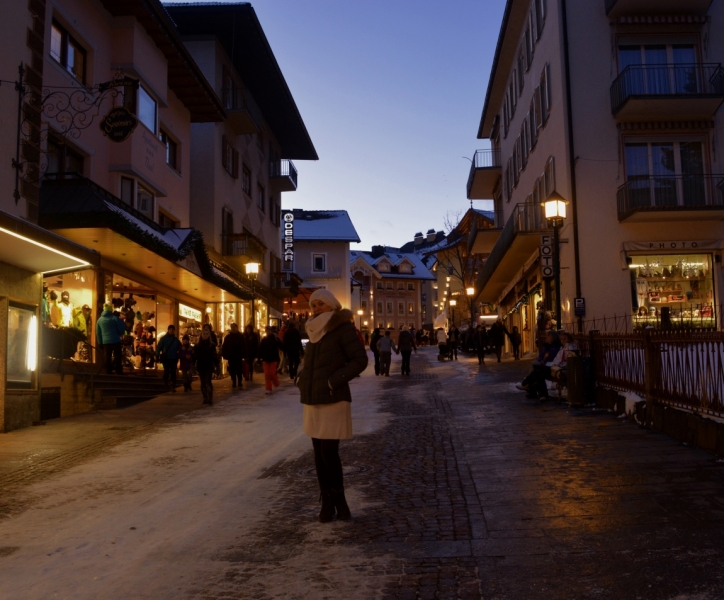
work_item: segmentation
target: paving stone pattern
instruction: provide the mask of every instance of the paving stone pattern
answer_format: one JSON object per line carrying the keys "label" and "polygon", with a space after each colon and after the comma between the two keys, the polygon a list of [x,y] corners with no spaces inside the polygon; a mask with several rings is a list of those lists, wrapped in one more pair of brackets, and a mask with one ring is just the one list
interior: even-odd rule
{"label": "paving stone pattern", "polygon": [[712,456],[589,407],[575,411],[561,405],[526,400],[512,386],[528,368],[524,362],[479,367],[470,359],[440,365],[423,353],[413,357],[413,377],[380,380],[381,410],[391,416],[387,425],[378,432],[342,443],[341,449],[354,518],[350,523],[316,524],[319,507],[311,452],[294,461],[274,465],[260,476],[278,482],[278,490],[268,499],[269,511],[264,524],[215,557],[223,566],[223,577],[212,574],[193,589],[193,598],[318,598],[599,599],[604,598],[712,600],[724,597],[724,506],[723,465]]}

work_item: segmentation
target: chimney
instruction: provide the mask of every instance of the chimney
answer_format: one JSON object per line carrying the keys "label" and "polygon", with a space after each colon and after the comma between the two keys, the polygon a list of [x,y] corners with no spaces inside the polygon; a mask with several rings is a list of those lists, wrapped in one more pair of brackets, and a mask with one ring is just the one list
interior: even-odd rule
{"label": "chimney", "polygon": [[372,246],[371,252],[371,256],[376,259],[384,255],[385,253],[385,247],[383,246],[378,245],[376,246]]}
{"label": "chimney", "polygon": [[427,232],[427,237],[426,235],[427,242],[433,242],[436,240],[437,234],[434,229],[429,229]]}
{"label": "chimney", "polygon": [[423,243],[425,239],[421,232],[419,232],[414,235],[414,245],[417,246]]}

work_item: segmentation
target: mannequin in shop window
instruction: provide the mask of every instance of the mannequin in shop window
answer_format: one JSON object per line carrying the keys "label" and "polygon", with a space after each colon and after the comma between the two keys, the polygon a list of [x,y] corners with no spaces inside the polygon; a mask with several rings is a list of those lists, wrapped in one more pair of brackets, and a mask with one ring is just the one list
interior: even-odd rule
{"label": "mannequin in shop window", "polygon": [[63,290],[59,301],[56,301],[54,306],[55,310],[51,309],[51,317],[55,325],[59,327],[71,327],[73,319],[73,309],[74,307],[70,300],[69,292]]}

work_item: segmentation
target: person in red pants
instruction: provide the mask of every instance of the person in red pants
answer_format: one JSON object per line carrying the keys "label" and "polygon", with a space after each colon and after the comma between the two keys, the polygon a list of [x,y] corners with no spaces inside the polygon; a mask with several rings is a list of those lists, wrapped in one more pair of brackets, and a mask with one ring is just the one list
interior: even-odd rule
{"label": "person in red pants", "polygon": [[277,371],[279,360],[279,353],[283,348],[281,343],[273,331],[271,327],[266,327],[266,336],[261,340],[259,348],[259,354],[263,364],[265,379],[265,394],[270,395],[273,389],[280,386]]}

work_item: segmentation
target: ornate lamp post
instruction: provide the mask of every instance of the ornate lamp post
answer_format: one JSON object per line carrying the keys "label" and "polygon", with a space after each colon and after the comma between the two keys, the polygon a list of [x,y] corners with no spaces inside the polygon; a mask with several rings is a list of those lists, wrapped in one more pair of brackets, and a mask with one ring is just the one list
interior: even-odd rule
{"label": "ornate lamp post", "polygon": [[457,301],[453,298],[451,298],[449,302],[450,307],[451,305],[452,313],[452,323],[453,327],[455,325],[454,312]]}
{"label": "ornate lamp post", "polygon": [[554,189],[543,204],[545,216],[549,226],[553,228],[554,234],[553,246],[554,278],[554,285],[556,301],[555,306],[556,321],[559,327],[561,327],[561,308],[560,285],[560,261],[559,238],[559,229],[561,228],[566,217],[566,205],[569,203]]}
{"label": "ornate lamp post", "polygon": [[475,326],[474,325],[475,317],[474,302],[475,288],[471,286],[471,287],[466,288],[466,294],[469,300],[470,304],[470,319],[471,327]]}
{"label": "ornate lamp post", "polygon": [[[255,330],[256,319],[254,303],[255,297],[255,282],[258,276],[259,268],[259,263],[253,262],[245,263],[245,269],[247,277],[251,280],[251,292],[252,296],[251,303],[252,327]],[[249,367],[249,378],[250,382],[253,380],[253,360]]]}

